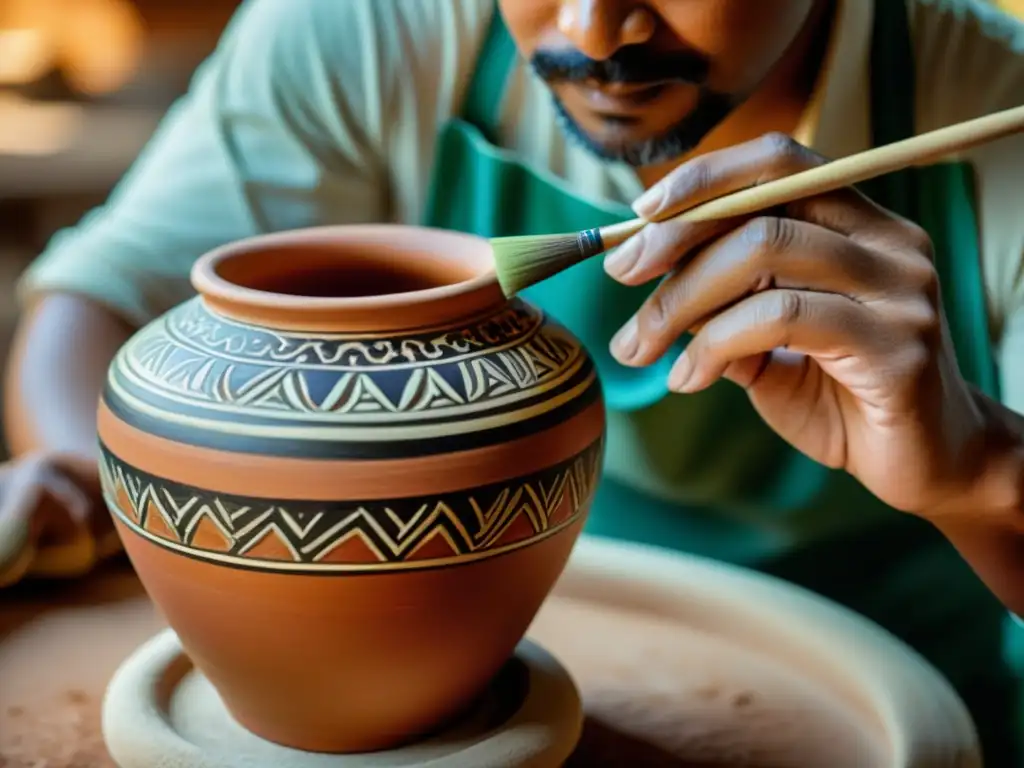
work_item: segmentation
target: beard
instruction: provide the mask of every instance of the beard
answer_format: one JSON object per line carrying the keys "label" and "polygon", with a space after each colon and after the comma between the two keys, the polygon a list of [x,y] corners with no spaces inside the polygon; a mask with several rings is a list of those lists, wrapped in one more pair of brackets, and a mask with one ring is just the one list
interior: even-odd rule
{"label": "beard", "polygon": [[665,132],[648,138],[632,141],[599,141],[586,132],[573,118],[558,97],[552,94],[559,125],[567,135],[590,152],[605,160],[625,163],[635,167],[640,167],[664,163],[686,154],[694,150],[712,130],[728,117],[740,102],[724,95],[709,92],[702,93],[697,108]]}
{"label": "beard", "polygon": [[557,95],[552,95],[560,127],[581,146],[602,159],[625,163],[637,167],[662,163],[690,152],[745,99],[741,96],[718,92],[706,86],[708,62],[693,52],[653,53],[640,46],[630,46],[621,49],[606,60],[593,60],[576,51],[537,51],[531,59],[532,69],[549,85],[594,83],[604,85],[621,83],[643,85],[668,85],[679,83],[697,87],[699,91],[696,107],[676,124],[659,134],[638,140],[601,141],[591,135],[576,122]]}

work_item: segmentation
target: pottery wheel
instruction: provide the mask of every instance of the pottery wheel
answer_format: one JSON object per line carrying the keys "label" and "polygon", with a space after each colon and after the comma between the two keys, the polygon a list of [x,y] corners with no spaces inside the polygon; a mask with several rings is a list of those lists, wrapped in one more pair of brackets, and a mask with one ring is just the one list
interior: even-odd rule
{"label": "pottery wheel", "polygon": [[[583,535],[562,578],[527,634],[565,665],[579,689],[586,715],[582,736],[565,768],[981,768],[982,763],[970,715],[942,677],[889,634],[827,601],[758,574],[688,556]],[[25,583],[0,594],[0,765],[17,768],[116,768],[100,732],[100,703],[116,669],[165,625],[127,566],[122,563],[79,581],[49,585]],[[179,751],[152,759],[158,746],[145,734],[135,737],[136,761],[122,767],[173,768],[259,768],[267,762],[237,755],[235,762],[182,758],[180,748],[196,750],[169,726],[168,695],[189,672],[187,659],[168,685],[133,713],[145,723],[156,718]],[[302,762],[274,757],[272,766],[301,768]],[[121,739],[124,750],[132,744],[130,732]],[[438,758],[433,766],[461,764]],[[531,768],[551,764],[539,758]]]}
{"label": "pottery wheel", "polygon": [[574,683],[562,666],[536,643],[525,640],[469,714],[442,732],[404,748],[361,755],[333,755],[308,753],[277,745],[255,736],[234,721],[211,684],[192,665],[172,630],[165,630],[137,650],[117,671],[109,686],[103,708],[103,731],[110,753],[121,768],[150,768],[157,763],[166,768],[432,768],[555,768],[565,762],[579,739],[582,721],[581,701]]}

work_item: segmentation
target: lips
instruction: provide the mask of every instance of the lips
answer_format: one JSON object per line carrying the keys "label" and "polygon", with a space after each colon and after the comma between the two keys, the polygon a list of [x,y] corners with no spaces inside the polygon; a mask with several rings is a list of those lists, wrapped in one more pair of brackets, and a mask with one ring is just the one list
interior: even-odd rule
{"label": "lips", "polygon": [[634,111],[645,106],[660,96],[667,87],[665,83],[624,84],[620,83],[603,85],[585,83],[576,86],[587,105],[595,111],[618,113]]}

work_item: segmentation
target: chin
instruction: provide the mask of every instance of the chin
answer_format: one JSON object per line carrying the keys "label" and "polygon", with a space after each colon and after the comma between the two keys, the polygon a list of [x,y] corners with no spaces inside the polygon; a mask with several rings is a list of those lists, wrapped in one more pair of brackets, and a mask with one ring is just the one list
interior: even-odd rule
{"label": "chin", "polygon": [[[689,136],[677,129],[662,133],[656,133],[639,129],[634,118],[623,119],[595,118],[605,124],[599,131],[587,131],[560,101],[555,99],[561,128],[572,140],[603,160],[625,163],[634,167],[640,167],[662,164],[688,153],[699,143],[700,139]],[[594,116],[589,116],[587,122],[595,121]]]}

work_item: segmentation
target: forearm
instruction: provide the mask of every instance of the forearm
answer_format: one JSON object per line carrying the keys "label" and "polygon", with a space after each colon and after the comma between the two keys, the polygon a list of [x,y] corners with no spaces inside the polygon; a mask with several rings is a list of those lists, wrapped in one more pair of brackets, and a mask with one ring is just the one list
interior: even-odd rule
{"label": "forearm", "polygon": [[110,360],[131,334],[131,328],[112,313],[95,303],[79,296],[55,294],[40,299],[26,314],[19,325],[6,372],[4,412],[5,437],[11,453],[16,456],[40,451],[60,455],[65,467],[93,486],[96,478],[96,409]]}
{"label": "forearm", "polygon": [[956,548],[993,593],[1015,615],[1024,617],[1024,417],[980,394],[976,394],[976,400],[990,427],[985,443],[983,469],[975,490],[965,501],[930,518]]}

